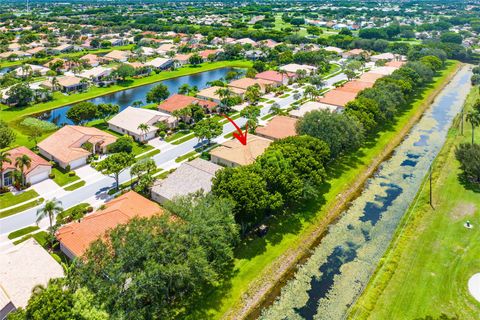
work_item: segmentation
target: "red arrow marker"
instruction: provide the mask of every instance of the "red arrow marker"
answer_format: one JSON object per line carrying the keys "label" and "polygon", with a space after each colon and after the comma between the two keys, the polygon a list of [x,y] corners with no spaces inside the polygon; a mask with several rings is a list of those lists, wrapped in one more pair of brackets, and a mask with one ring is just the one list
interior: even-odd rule
{"label": "red arrow marker", "polygon": [[237,132],[234,132],[233,135],[238,141],[244,145],[248,144],[247,143],[247,139],[248,123],[246,124],[245,133],[243,132],[242,131],[238,125],[230,118],[227,115],[223,114],[221,115],[224,117],[232,123],[235,128],[236,128]]}

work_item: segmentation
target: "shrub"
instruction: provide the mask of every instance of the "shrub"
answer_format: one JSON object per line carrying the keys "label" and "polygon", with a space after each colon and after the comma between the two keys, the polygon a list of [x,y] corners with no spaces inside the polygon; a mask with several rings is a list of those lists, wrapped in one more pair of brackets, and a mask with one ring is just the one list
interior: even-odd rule
{"label": "shrub", "polygon": [[73,171],[69,171],[68,175],[71,177],[75,176],[77,174]]}
{"label": "shrub", "polygon": [[68,164],[65,168],[65,171],[68,172],[71,170],[71,166],[69,165]]}
{"label": "shrub", "polygon": [[86,208],[86,211],[89,213],[93,212],[93,208],[94,207],[90,206]]}
{"label": "shrub", "polygon": [[118,153],[122,152],[131,153],[133,149],[133,142],[134,144],[133,138],[127,135],[125,135],[117,139],[117,141],[111,144],[107,147],[107,151],[110,153]]}
{"label": "shrub", "polygon": [[55,178],[55,174],[54,173],[50,173],[49,176],[50,179],[54,179]]}

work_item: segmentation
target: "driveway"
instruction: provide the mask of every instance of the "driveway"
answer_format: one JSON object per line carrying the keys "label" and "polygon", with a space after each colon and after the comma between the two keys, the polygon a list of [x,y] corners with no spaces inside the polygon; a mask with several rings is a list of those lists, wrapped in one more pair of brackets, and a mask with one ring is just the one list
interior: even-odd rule
{"label": "driveway", "polygon": [[40,196],[41,197],[46,198],[50,198],[52,194],[58,193],[58,195],[59,195],[63,194],[64,190],[51,179],[47,179],[45,180],[35,184],[33,184],[31,188],[35,190]]}
{"label": "driveway", "polygon": [[103,177],[103,175],[89,165],[85,165],[77,169],[75,169],[75,171],[78,177],[83,180],[87,183],[94,181]]}

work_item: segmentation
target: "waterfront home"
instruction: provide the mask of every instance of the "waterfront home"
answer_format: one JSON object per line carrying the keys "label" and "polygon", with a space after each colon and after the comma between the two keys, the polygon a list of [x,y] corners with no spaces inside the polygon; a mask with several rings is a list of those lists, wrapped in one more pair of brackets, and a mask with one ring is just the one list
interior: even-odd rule
{"label": "waterfront home", "polygon": [[278,86],[278,83],[268,80],[260,79],[244,78],[240,78],[242,79],[235,80],[229,83],[228,86],[232,88],[237,88],[245,90],[252,86],[259,85],[260,89],[263,94],[270,90],[268,89],[273,87]]}
{"label": "waterfront home", "polygon": [[278,85],[287,85],[290,79],[295,79],[296,77],[296,73],[294,73],[288,72],[284,73],[272,70],[268,70],[263,72],[255,74],[255,79],[264,80],[270,81],[275,83]]}
{"label": "waterfront home", "polygon": [[[53,77],[49,79],[42,82],[41,86],[46,88],[50,90],[59,90],[62,92],[68,93],[69,92],[85,90],[87,87],[89,85],[81,80],[83,79],[75,76],[60,76],[58,77]],[[54,78],[56,78],[56,84],[55,82]]]}
{"label": "waterfront home", "polygon": [[[154,138],[158,130],[155,124],[162,122],[166,123],[169,127],[174,127],[177,119],[169,114],[155,110],[153,110],[142,108],[127,107],[108,121],[108,125],[110,129],[121,134],[126,134],[132,136],[134,140],[143,142]],[[148,128],[143,130],[138,128],[143,124],[146,124]]]}
{"label": "waterfront home", "polygon": [[173,57],[175,69],[176,68],[180,67],[189,63],[189,60],[192,55],[193,54],[177,54]]}
{"label": "waterfront home", "polygon": [[38,147],[41,155],[58,163],[60,167],[64,168],[69,167],[72,169],[77,168],[87,163],[87,159],[90,155],[100,153],[105,153],[108,145],[116,141],[116,137],[110,134],[96,128],[70,125],[66,125],[39,143]]}
{"label": "waterfront home", "polygon": [[202,190],[207,193],[210,192],[212,184],[212,179],[217,171],[222,168],[218,165],[200,158],[197,158],[189,162],[184,163],[166,178],[161,180],[157,180],[152,188],[151,192],[153,200],[163,204],[168,201],[180,196],[184,196]]}
{"label": "waterfront home", "polygon": [[306,113],[313,111],[317,111],[326,110],[331,112],[335,112],[339,110],[339,107],[314,101],[308,101],[298,108],[291,111],[289,113],[290,116],[298,119],[303,118]]}
{"label": "waterfront home", "polygon": [[162,58],[159,57],[145,63],[146,66],[149,66],[158,70],[164,70],[172,66],[173,65],[173,61],[172,59]]}
{"label": "waterfront home", "polygon": [[266,139],[252,134],[248,134],[246,146],[244,145],[236,139],[227,141],[215,148],[210,153],[212,162],[227,167],[236,167],[253,163],[257,157],[261,155],[272,142],[272,140]]}
{"label": "waterfront home", "polygon": [[20,170],[16,166],[16,159],[21,156],[25,155],[29,157],[31,161],[30,166],[24,168],[22,174],[24,178],[25,183],[34,184],[49,178],[49,174],[51,173],[51,164],[47,161],[29,149],[23,146],[22,146],[6,151],[9,155],[10,162],[3,162],[2,166],[4,171],[0,173],[0,179],[2,179],[4,186],[10,186],[14,184],[13,172],[16,170]]}
{"label": "waterfront home", "polygon": [[29,239],[6,250],[0,254],[0,319],[5,319],[9,313],[14,311],[18,308],[25,308],[35,288],[42,286],[46,287],[48,283],[51,279],[64,277],[64,272],[62,266],[39,244],[32,238]]}
{"label": "waterfront home", "polygon": [[195,104],[202,106],[207,113],[215,112],[218,104],[212,101],[200,99],[200,98],[178,94],[174,94],[168,98],[158,105],[158,110],[166,112],[169,114],[173,114],[176,110],[180,110]]}
{"label": "waterfront home", "polygon": [[102,81],[102,79],[109,76],[112,72],[112,68],[109,68],[101,66],[98,66],[91,69],[88,69],[83,71],[79,74],[77,75],[81,78],[88,79],[96,83]]}
{"label": "waterfront home", "polygon": [[[197,94],[197,97],[203,99],[212,101],[217,103],[220,104],[222,99],[217,93],[217,91],[222,89],[226,89],[226,88],[218,86],[212,86],[199,91]],[[232,95],[237,95],[243,98],[245,91],[244,89],[230,87],[227,89],[229,89]]]}
{"label": "waterfront home", "polygon": [[277,140],[282,139],[288,137],[297,135],[296,130],[296,124],[298,120],[294,118],[286,116],[275,116],[264,126],[258,127],[255,132],[256,135],[262,137],[272,140]]}
{"label": "waterfront home", "polygon": [[149,218],[155,215],[159,215],[163,213],[162,208],[156,203],[144,197],[133,191],[130,191],[106,203],[103,208],[93,213],[86,216],[78,222],[76,221],[63,226],[56,231],[56,237],[60,243],[60,248],[63,253],[71,259],[82,257],[92,243],[103,236],[108,230],[112,229],[121,224],[126,224],[130,220],[136,217],[141,218]]}
{"label": "waterfront home", "polygon": [[212,61],[213,60],[215,60],[219,53],[223,51],[219,49],[207,49],[209,50],[204,50],[197,53],[202,57],[203,61],[203,62],[207,62],[209,59],[213,57]]}

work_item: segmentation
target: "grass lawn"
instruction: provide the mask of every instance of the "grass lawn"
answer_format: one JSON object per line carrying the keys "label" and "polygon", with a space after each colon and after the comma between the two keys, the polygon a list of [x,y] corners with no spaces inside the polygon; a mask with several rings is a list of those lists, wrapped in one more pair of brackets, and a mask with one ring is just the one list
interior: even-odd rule
{"label": "grass lawn", "polygon": [[86,210],[90,205],[87,203],[80,203],[68,209],[63,211],[59,214],[56,217],[56,221],[57,223],[61,222],[64,218],[72,214],[75,210],[79,209]]}
{"label": "grass lawn", "polygon": [[196,155],[197,153],[196,151],[192,151],[188,153],[183,155],[176,158],[175,161],[176,162],[178,163],[183,161],[184,160]]}
{"label": "grass lawn", "polygon": [[187,131],[180,131],[176,132],[173,134],[165,138],[166,143],[167,142],[170,142],[185,136],[186,135],[191,133],[191,131],[187,130],[189,131],[185,130]]}
{"label": "grass lawn", "polygon": [[2,218],[21,212],[34,207],[42,203],[43,203],[44,199],[43,198],[39,198],[39,199],[32,201],[26,203],[20,206],[13,208],[12,209],[0,212],[0,218]]}
{"label": "grass lawn", "polygon": [[25,236],[20,239],[13,242],[15,246],[31,238],[33,238],[43,247],[45,247],[47,243],[47,241],[48,233],[44,231],[41,231],[34,234],[29,234]]}
{"label": "grass lawn", "polygon": [[[469,278],[480,271],[480,186],[461,181],[459,164],[455,157],[455,148],[459,143],[471,141],[471,126],[466,122],[464,136],[460,132],[460,121],[458,117],[449,132],[446,143],[435,161],[433,172],[433,210],[429,204],[429,189],[427,180],[425,188],[417,195],[416,200],[397,231],[395,248],[391,247],[382,260],[382,264],[352,312],[351,318],[386,319],[417,319],[429,316],[436,319],[443,313],[450,317],[461,319],[477,319],[480,312],[480,303],[470,296],[467,286]],[[468,97],[466,108],[469,108],[474,100],[480,98],[477,86]],[[466,229],[463,224],[469,219],[474,225],[474,229]]]}
{"label": "grass lawn", "polygon": [[24,228],[23,228],[10,233],[8,236],[8,239],[12,240],[13,239],[20,237],[38,230],[40,228],[37,226],[29,226]]}
{"label": "grass lawn", "polygon": [[267,237],[248,239],[239,245],[235,253],[234,269],[231,278],[222,286],[199,300],[196,311],[192,318],[201,318],[218,319],[224,317],[228,318],[227,313],[236,311],[243,307],[241,298],[253,293],[256,286],[276,278],[275,270],[275,264],[291,251],[297,248],[302,248],[310,235],[321,226],[325,224],[325,214],[335,206],[339,196],[351,187],[352,181],[356,181],[368,169],[372,162],[385,152],[391,141],[399,137],[399,134],[409,122],[413,116],[418,114],[428,99],[440,85],[444,85],[447,81],[448,77],[457,67],[458,63],[450,62],[445,70],[435,78],[435,83],[425,90],[421,96],[413,103],[411,108],[398,117],[398,121],[380,133],[375,140],[370,142],[363,148],[354,154],[333,166],[328,173],[328,180],[323,191],[323,198],[316,203],[311,203],[304,208],[298,209],[295,215],[278,216],[270,225]]}
{"label": "grass lawn", "polygon": [[189,140],[195,137],[195,135],[194,134],[191,134],[187,135],[179,139],[172,142],[173,145],[178,145],[184,143],[184,142]]}
{"label": "grass lawn", "polygon": [[70,177],[69,172],[66,171],[62,168],[55,166],[53,167],[52,168],[52,173],[53,173],[55,177],[53,179],[59,186],[63,186],[67,184],[71,183],[80,179],[77,175],[71,176]]}
{"label": "grass lawn", "polygon": [[85,185],[86,183],[85,181],[81,180],[77,182],[64,188],[67,191],[72,191],[77,189]]}
{"label": "grass lawn", "polygon": [[18,204],[39,196],[39,195],[35,190],[31,189],[25,192],[15,195],[12,194],[14,193],[8,192],[0,195],[0,209],[2,209]]}
{"label": "grass lawn", "polygon": [[137,157],[136,158],[137,161],[140,160],[147,158],[150,158],[157,154],[159,154],[161,151],[159,149],[155,149],[151,151],[148,152],[148,153],[141,155],[143,156]]}

